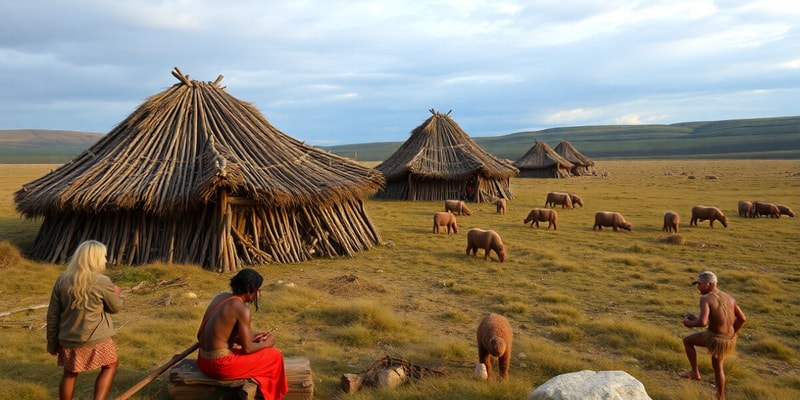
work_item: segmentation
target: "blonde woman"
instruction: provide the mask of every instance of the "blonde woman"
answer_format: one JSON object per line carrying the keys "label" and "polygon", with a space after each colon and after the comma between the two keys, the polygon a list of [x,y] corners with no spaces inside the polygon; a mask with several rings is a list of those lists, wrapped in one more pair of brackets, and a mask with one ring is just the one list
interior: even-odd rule
{"label": "blonde woman", "polygon": [[106,246],[99,242],[91,240],[80,244],[68,263],[66,271],[57,278],[53,288],[47,313],[47,350],[50,354],[58,356],[58,365],[64,369],[59,388],[59,399],[68,400],[73,398],[76,380],[79,373],[101,368],[95,382],[94,400],[104,399],[109,391],[118,366],[118,360],[113,337],[115,330],[109,315],[120,311],[123,305],[119,287],[113,284],[110,278],[104,275],[106,268]]}

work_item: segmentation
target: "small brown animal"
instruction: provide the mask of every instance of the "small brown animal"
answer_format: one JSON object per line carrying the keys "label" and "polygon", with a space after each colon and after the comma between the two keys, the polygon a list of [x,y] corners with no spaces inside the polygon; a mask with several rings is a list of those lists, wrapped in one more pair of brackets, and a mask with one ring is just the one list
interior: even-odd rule
{"label": "small brown animal", "polygon": [[792,218],[796,216],[795,212],[789,207],[785,205],[777,204],[777,206],[779,210],[781,215],[786,215]]}
{"label": "small brown animal", "polygon": [[753,211],[753,203],[748,201],[739,201],[738,204],[738,215],[741,217],[752,217]]}
{"label": "small brown animal", "polygon": [[776,204],[767,202],[755,201],[753,204],[753,217],[759,217],[763,215],[768,216],[771,218],[780,218],[781,214],[780,210]]}
{"label": "small brown animal", "polygon": [[548,231],[551,227],[553,230],[557,230],[557,214],[556,210],[552,209],[542,208],[532,208],[527,217],[526,217],[523,222],[525,224],[531,223],[531,228],[535,225],[538,229],[539,225],[539,222],[548,222]]}
{"label": "small brown animal", "polygon": [[550,192],[547,194],[545,206],[551,205],[554,209],[556,205],[560,205],[564,208],[573,208],[572,199],[569,193],[554,192]]}
{"label": "small brown animal", "polygon": [[445,211],[449,211],[457,215],[461,215],[472,216],[472,211],[465,205],[464,201],[458,200],[445,200]]}
{"label": "small brown animal", "polygon": [[497,214],[505,215],[506,207],[507,202],[505,198],[500,198],[496,200]]}
{"label": "small brown animal", "polygon": [[504,262],[506,259],[506,252],[500,236],[497,232],[490,230],[485,230],[477,228],[471,228],[467,234],[467,241],[466,254],[468,255],[477,256],[477,249],[484,249],[484,256],[485,260],[490,260],[490,255],[492,250],[497,254],[500,262]]}
{"label": "small brown animal", "polygon": [[582,208],[584,204],[583,203],[582,199],[576,194],[572,193],[568,193],[574,208],[574,206],[579,206]]}
{"label": "small brown animal", "polygon": [[662,230],[666,232],[672,232],[677,233],[679,228],[679,215],[675,212],[669,211],[664,214],[664,221]]}
{"label": "small brown animal", "polygon": [[458,228],[455,216],[449,212],[435,212],[433,215],[433,234],[440,234],[440,226],[446,226],[448,235],[451,235],[451,229],[453,234],[458,234]]}
{"label": "small brown animal", "polygon": [[691,215],[690,226],[697,226],[698,221],[710,220],[710,227],[713,228],[713,224],[715,220],[720,221],[724,227],[728,227],[728,220],[721,211],[716,207],[698,206],[694,206],[691,211]]}
{"label": "small brown animal", "polygon": [[492,371],[491,366],[493,357],[497,358],[501,379],[505,381],[508,377],[511,355],[513,336],[513,332],[509,321],[504,317],[498,314],[488,313],[481,321],[477,330],[477,339],[479,362],[485,365],[488,379],[492,377]]}
{"label": "small brown animal", "polygon": [[633,229],[632,225],[626,221],[622,214],[618,212],[600,211],[595,214],[595,222],[593,226],[593,230],[602,230],[602,226],[611,227],[615,231],[622,229],[632,231]]}

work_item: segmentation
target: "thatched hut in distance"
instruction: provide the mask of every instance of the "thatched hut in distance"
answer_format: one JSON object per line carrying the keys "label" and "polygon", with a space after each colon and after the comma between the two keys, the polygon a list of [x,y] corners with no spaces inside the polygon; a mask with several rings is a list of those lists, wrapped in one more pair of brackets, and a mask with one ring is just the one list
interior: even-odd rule
{"label": "thatched hut in distance", "polygon": [[81,241],[95,239],[108,245],[108,263],[132,265],[159,262],[199,264],[208,269],[226,272],[248,265],[299,262],[318,256],[352,255],[380,243],[379,233],[365,213],[364,200],[384,184],[383,177],[373,169],[293,139],[272,126],[255,107],[228,94],[219,84],[223,76],[212,82],[191,81],[176,68],[171,72],[180,82],[149,99],[97,143],[69,163],[24,186],[14,194],[17,210],[27,218],[44,217],[31,253],[34,258],[56,263],[64,263]]}
{"label": "thatched hut in distance", "polygon": [[563,140],[555,147],[555,152],[570,162],[575,165],[571,168],[571,174],[575,176],[587,175],[591,175],[591,170],[595,164],[593,161],[581,153],[567,140]]}
{"label": "thatched hut in distance", "polygon": [[567,160],[556,153],[550,146],[543,142],[537,141],[521,158],[514,162],[514,165],[520,170],[519,177],[548,178],[561,178],[570,176],[570,170],[575,166]]}
{"label": "thatched hut in distance", "polygon": [[428,201],[454,199],[461,199],[478,202],[490,202],[500,198],[513,198],[510,188],[510,178],[517,175],[518,171],[510,161],[500,159],[486,152],[473,141],[450,116],[450,110],[446,115],[430,109],[432,116],[412,131],[409,139],[401,145],[399,149],[386,160],[375,168],[384,174],[386,186],[376,194],[377,198],[418,201]]}

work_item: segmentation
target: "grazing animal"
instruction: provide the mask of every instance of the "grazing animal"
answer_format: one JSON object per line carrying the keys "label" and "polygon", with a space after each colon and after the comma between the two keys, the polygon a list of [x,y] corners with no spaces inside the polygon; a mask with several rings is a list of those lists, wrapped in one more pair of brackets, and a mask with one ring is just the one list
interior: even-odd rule
{"label": "grazing animal", "polygon": [[664,221],[662,230],[666,232],[672,232],[677,233],[679,228],[679,215],[675,212],[669,211],[664,214]]}
{"label": "grazing animal", "polygon": [[753,217],[759,217],[763,215],[768,216],[772,218],[780,218],[781,214],[780,210],[776,204],[767,202],[755,201],[757,202],[753,202]]}
{"label": "grazing animal", "polygon": [[500,198],[496,200],[497,214],[501,214],[503,215],[505,214],[507,202],[505,198]]}
{"label": "grazing animal", "polygon": [[617,231],[621,228],[632,232],[633,228],[632,225],[626,221],[622,214],[618,212],[604,211],[600,211],[595,214],[595,222],[593,226],[593,230],[602,230],[602,226],[612,227],[613,231]]}
{"label": "grazing animal", "polygon": [[753,215],[753,209],[754,211],[753,203],[748,201],[739,201],[738,206],[738,215],[741,217],[752,217]]}
{"label": "grazing animal", "polygon": [[697,222],[700,221],[709,220],[710,222],[709,226],[713,229],[713,223],[717,220],[721,222],[724,227],[728,227],[728,220],[721,211],[717,207],[713,207],[701,206],[698,205],[693,207],[691,211],[691,215],[690,226],[697,226]]}
{"label": "grazing animal", "polygon": [[564,208],[573,208],[572,199],[569,193],[554,192],[550,192],[547,194],[545,206],[551,205],[554,209],[556,205],[560,205]]}
{"label": "grazing animal", "polygon": [[795,217],[795,212],[789,207],[785,205],[777,204],[777,206],[779,210],[781,215],[786,215],[790,217]]}
{"label": "grazing animal", "polygon": [[445,200],[445,211],[449,211],[457,215],[461,215],[472,216],[472,211],[465,205],[464,201],[458,200]]}
{"label": "grazing animal", "polygon": [[584,205],[582,200],[581,197],[576,194],[572,193],[568,193],[574,208],[574,206],[579,206],[582,208]]}
{"label": "grazing animal", "polygon": [[446,226],[448,235],[451,235],[451,229],[453,234],[458,234],[458,228],[455,216],[449,212],[435,212],[433,215],[433,234],[440,234],[440,226]]}
{"label": "grazing animal", "polygon": [[487,379],[492,377],[492,357],[497,358],[501,379],[505,381],[508,377],[512,349],[513,333],[511,326],[508,320],[501,315],[493,313],[489,313],[480,321],[477,331],[477,339],[479,363],[483,363],[486,368]]}
{"label": "grazing animal", "polygon": [[552,228],[553,230],[557,230],[557,214],[556,210],[552,209],[542,208],[532,208],[527,217],[526,217],[523,222],[525,224],[531,223],[531,228],[535,224],[538,229],[539,225],[539,222],[548,222],[548,229]]}
{"label": "grazing animal", "polygon": [[466,254],[469,255],[477,256],[477,249],[484,249],[484,256],[485,260],[490,260],[490,255],[492,250],[497,254],[500,262],[504,262],[506,259],[506,252],[500,236],[497,232],[490,230],[485,230],[477,228],[471,228],[467,234],[467,241]]}

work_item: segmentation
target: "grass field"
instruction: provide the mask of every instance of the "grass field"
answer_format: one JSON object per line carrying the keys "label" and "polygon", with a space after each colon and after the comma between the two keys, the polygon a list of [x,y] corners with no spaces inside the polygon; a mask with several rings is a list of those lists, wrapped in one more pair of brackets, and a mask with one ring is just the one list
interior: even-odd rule
{"label": "grass field", "polygon": [[[721,289],[735,296],[749,318],[740,335],[737,355],[726,362],[728,399],[800,399],[800,218],[752,219],[737,217],[738,200],[767,200],[800,209],[800,161],[685,161],[596,161],[598,170],[610,172],[606,178],[512,179],[514,196],[505,215],[497,215],[493,205],[472,205],[474,216],[458,218],[460,232],[452,236],[431,234],[432,213],[444,207],[438,202],[367,201],[367,210],[386,243],[352,258],[321,259],[295,265],[267,265],[255,267],[267,279],[259,311],[253,314],[256,329],[278,325],[277,345],[285,355],[310,358],[318,399],[520,399],[555,375],[583,370],[624,370],[642,382],[652,399],[713,399],[713,376],[708,355],[699,350],[702,382],[681,380],[676,373],[688,369],[680,338],[693,331],[680,324],[684,311],[696,312],[699,295],[690,283],[699,271],[711,269],[719,276]],[[217,293],[228,289],[229,277],[188,265],[148,265],[136,267],[111,266],[107,274],[128,293],[124,311],[114,317],[120,366],[110,398],[121,393],[191,344],[207,302]],[[0,356],[0,399],[55,399],[61,371],[45,349],[44,308],[3,317]],[[0,257],[0,312],[46,303],[54,280],[65,266]],[[510,380],[505,383],[472,380],[477,354],[474,336],[479,319],[489,311],[507,315],[515,332]],[[39,222],[23,220],[14,212],[12,192],[54,167],[49,165],[0,165],[0,245],[7,253],[28,248],[35,237]],[[398,356],[420,366],[442,366],[449,374],[443,378],[429,378],[392,390],[365,389],[347,396],[338,389],[342,373],[359,373],[387,354]],[[526,227],[522,221],[532,207],[543,207],[546,192],[555,190],[579,193],[586,206],[558,212],[558,231]],[[510,258],[504,263],[465,256],[465,231],[472,226],[496,230],[502,235]],[[729,227],[689,226],[690,208],[698,204],[718,206],[729,218]],[[598,210],[620,211],[635,226],[633,232],[592,231],[593,215]],[[137,393],[133,399],[167,399],[166,373]],[[681,214],[679,239],[661,231],[663,215],[669,209]],[[77,398],[90,398],[95,372],[80,375]]]}

